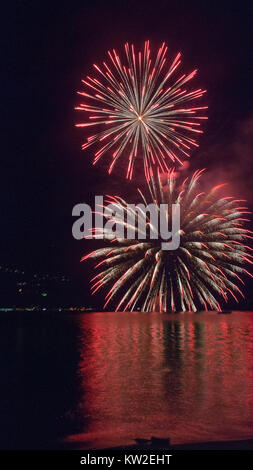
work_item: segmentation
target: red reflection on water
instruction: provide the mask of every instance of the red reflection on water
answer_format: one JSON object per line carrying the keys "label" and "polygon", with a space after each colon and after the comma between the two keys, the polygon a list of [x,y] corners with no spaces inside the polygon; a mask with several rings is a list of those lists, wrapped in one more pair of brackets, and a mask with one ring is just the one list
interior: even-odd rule
{"label": "red reflection on water", "polygon": [[80,321],[81,337],[84,347],[81,356],[79,372],[84,393],[85,409],[89,416],[90,422],[81,439],[92,442],[93,446],[128,444],[136,437],[148,437],[154,435],[166,437],[171,436],[172,443],[214,440],[242,439],[253,436],[253,313],[238,313],[224,316],[213,313],[200,315],[185,314],[181,316],[170,315],[133,313],[120,314],[112,313],[84,315]]}

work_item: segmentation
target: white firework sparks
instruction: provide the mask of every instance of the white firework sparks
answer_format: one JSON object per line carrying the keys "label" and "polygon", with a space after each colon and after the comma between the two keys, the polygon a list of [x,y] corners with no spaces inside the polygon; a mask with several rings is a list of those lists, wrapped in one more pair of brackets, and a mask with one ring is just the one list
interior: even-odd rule
{"label": "white firework sparks", "polygon": [[100,75],[99,79],[88,76],[82,81],[87,91],[77,92],[88,100],[74,109],[88,113],[85,122],[76,124],[77,127],[99,127],[99,132],[88,137],[82,148],[84,149],[96,143],[98,147],[94,159],[94,164],[105,154],[111,153],[112,159],[108,170],[110,174],[115,164],[121,156],[128,159],[126,177],[132,179],[135,160],[139,154],[143,157],[145,176],[149,182],[151,167],[158,167],[162,171],[168,171],[171,166],[180,165],[186,157],[189,157],[191,148],[198,145],[193,135],[199,134],[203,132],[200,128],[200,122],[208,117],[201,115],[207,106],[189,107],[188,103],[197,100],[203,96],[206,90],[198,89],[189,92],[184,86],[196,75],[197,69],[188,75],[184,74],[175,79],[173,77],[181,62],[181,53],[177,55],[170,65],[166,56],[168,47],[163,43],[153,61],[151,58],[149,41],[145,41],[144,51],[135,54],[135,47],[126,43],[124,63],[115,50],[109,53],[110,65],[105,61],[101,67],[94,64],[95,69]]}
{"label": "white firework sparks", "polygon": [[[83,259],[91,258],[100,260],[96,267],[101,270],[92,280],[93,293],[104,287],[109,289],[106,298],[104,309],[111,302],[116,302],[116,310],[134,310],[138,307],[143,311],[171,311],[222,310],[217,297],[227,302],[230,296],[238,303],[238,295],[244,296],[238,285],[245,283],[240,275],[247,274],[253,277],[243,266],[244,263],[252,263],[252,248],[242,242],[251,237],[252,232],[242,227],[246,220],[243,215],[249,213],[242,200],[237,200],[232,197],[218,196],[224,185],[219,185],[212,188],[209,193],[198,192],[198,182],[203,170],[196,171],[191,178],[186,178],[183,182],[177,179],[173,170],[166,176],[165,186],[162,182],[160,175],[156,178],[151,175],[149,190],[152,201],[159,207],[160,203],[180,204],[181,211],[180,246],[176,251],[162,251],[161,240],[115,239],[105,248],[96,250],[86,255]],[[109,197],[109,202],[125,211],[126,217],[129,207],[125,201],[118,197]],[[128,222],[123,222],[126,228]]]}

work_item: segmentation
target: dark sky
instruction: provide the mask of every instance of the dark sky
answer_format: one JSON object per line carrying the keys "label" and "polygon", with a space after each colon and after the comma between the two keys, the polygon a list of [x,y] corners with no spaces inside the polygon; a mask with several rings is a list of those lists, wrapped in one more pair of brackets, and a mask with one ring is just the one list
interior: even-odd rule
{"label": "dark sky", "polygon": [[97,169],[91,166],[92,152],[80,150],[83,134],[74,127],[77,117],[73,108],[79,103],[76,92],[80,87],[80,80],[91,71],[93,63],[102,61],[108,49],[121,49],[125,41],[133,42],[141,47],[147,38],[156,49],[165,40],[172,56],[182,51],[184,69],[189,72],[197,67],[199,71],[197,83],[208,90],[209,120],[205,127],[205,134],[200,140],[200,149],[192,155],[191,168],[208,167],[210,180],[228,179],[233,189],[253,205],[252,175],[253,113],[253,72],[252,51],[253,7],[250,2],[187,2],[163,0],[149,2],[141,0],[39,1],[20,1],[4,2],[1,6],[1,184],[1,263],[20,266],[35,271],[63,272],[70,274],[85,275],[85,269],[79,266],[79,258],[88,249],[84,243],[73,240],[71,233],[72,220],[71,213],[74,203],[91,201],[93,195],[109,191],[125,195],[133,189],[119,176],[115,178],[107,176],[102,164]]}

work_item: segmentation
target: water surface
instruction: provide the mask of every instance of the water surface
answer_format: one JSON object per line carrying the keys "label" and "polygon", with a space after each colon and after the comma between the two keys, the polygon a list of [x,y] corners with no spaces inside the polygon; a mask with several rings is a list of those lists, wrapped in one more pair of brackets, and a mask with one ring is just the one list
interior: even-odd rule
{"label": "water surface", "polygon": [[67,440],[68,444],[79,442],[83,448],[97,448],[107,446],[132,443],[135,437],[148,438],[153,435],[171,438],[172,443],[244,439],[253,437],[253,313],[234,312],[230,315],[219,315],[215,313],[172,315],[135,313],[90,313],[85,315],[37,313],[1,317],[1,374],[3,382],[0,389],[1,411],[1,448],[57,447],[56,442]]}

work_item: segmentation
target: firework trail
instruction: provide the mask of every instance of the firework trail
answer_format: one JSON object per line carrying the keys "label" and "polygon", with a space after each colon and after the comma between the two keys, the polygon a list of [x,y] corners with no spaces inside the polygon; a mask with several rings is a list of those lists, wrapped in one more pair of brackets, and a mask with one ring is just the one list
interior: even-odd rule
{"label": "firework trail", "polygon": [[98,132],[88,137],[82,148],[85,149],[92,145],[97,143],[97,149],[94,159],[93,165],[104,155],[109,153],[112,157],[108,170],[110,174],[120,157],[128,159],[126,177],[132,179],[133,171],[136,158],[140,155],[143,159],[146,180],[150,180],[150,168],[159,167],[162,172],[168,171],[171,166],[180,165],[185,158],[189,157],[192,147],[199,147],[194,136],[203,132],[200,128],[201,120],[208,118],[202,115],[207,106],[193,106],[189,105],[192,101],[196,102],[206,91],[199,89],[187,92],[186,85],[195,75],[197,71],[174,78],[175,71],[179,68],[182,54],[178,54],[169,66],[167,56],[167,46],[163,43],[153,61],[152,59],[148,40],[142,52],[136,53],[133,45],[125,44],[125,56],[123,61],[115,50],[109,52],[109,62],[103,62],[103,66],[99,67],[94,63],[98,78],[87,77],[83,82],[86,91],[77,92],[84,97],[85,101],[75,108],[86,113],[85,121],[75,126],[85,128],[97,128]]}
{"label": "firework trail", "polygon": [[[252,249],[242,241],[252,238],[252,232],[242,227],[246,220],[244,215],[249,213],[242,200],[237,200],[232,197],[224,197],[221,193],[224,185],[215,186],[207,194],[199,191],[199,180],[203,170],[196,171],[191,177],[184,180],[176,178],[173,170],[166,175],[165,185],[158,171],[157,177],[151,176],[149,187],[149,199],[159,207],[161,203],[179,203],[181,212],[180,245],[176,251],[166,251],[161,249],[161,239],[154,240],[150,238],[144,240],[132,239],[114,239],[109,241],[110,235],[103,234],[108,240],[108,246],[88,254],[82,260],[89,258],[97,259],[99,272],[92,280],[92,293],[106,287],[107,293],[104,308],[111,302],[116,306],[116,311],[136,310],[138,306],[142,311],[171,311],[222,310],[218,299],[227,302],[231,297],[238,302],[238,296],[244,296],[239,286],[245,284],[240,275],[247,274],[253,277],[243,266],[246,262],[252,264]],[[125,219],[119,221],[128,229],[128,211],[132,211],[125,201],[119,197],[108,197],[108,201],[124,211]],[[140,191],[145,204],[147,200]],[[168,212],[169,228],[171,216]],[[146,225],[151,222],[145,217]]]}

